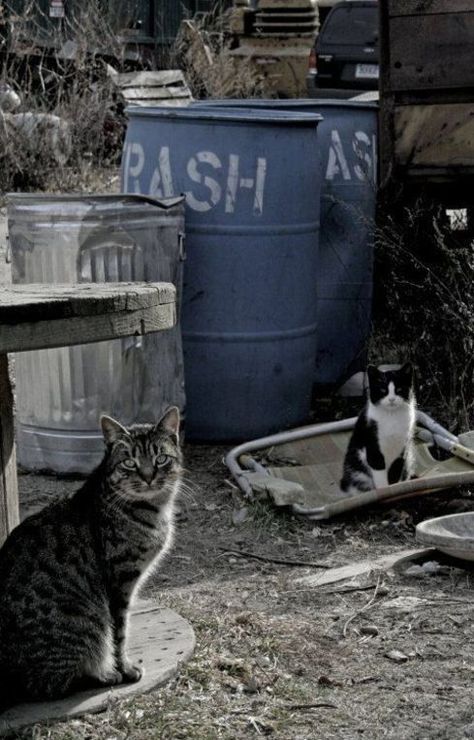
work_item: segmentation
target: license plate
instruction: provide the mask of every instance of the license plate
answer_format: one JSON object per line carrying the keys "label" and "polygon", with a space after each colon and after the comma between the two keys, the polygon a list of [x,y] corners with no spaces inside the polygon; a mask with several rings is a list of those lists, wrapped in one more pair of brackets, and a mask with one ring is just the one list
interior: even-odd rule
{"label": "license plate", "polygon": [[355,78],[375,79],[379,78],[379,64],[356,64]]}

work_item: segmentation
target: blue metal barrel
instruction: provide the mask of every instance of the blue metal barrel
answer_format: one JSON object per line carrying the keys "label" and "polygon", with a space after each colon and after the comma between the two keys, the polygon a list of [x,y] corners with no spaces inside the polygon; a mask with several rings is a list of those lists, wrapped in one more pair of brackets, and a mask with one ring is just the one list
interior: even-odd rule
{"label": "blue metal barrel", "polygon": [[313,287],[317,277],[320,181],[320,167],[317,134],[318,114],[277,111],[202,111],[195,109],[131,108],[122,162],[123,186],[126,192],[186,194],[186,260],[184,273],[182,323],[187,406],[186,434],[196,440],[249,439],[303,422],[309,413],[317,335],[317,302]]}
{"label": "blue metal barrel", "polygon": [[371,321],[374,225],[376,197],[377,162],[377,104],[371,102],[336,100],[263,100],[259,99],[231,100],[196,101],[195,107],[216,107],[316,112],[323,116],[318,132],[322,169],[320,236],[320,261],[317,284],[318,298],[318,345],[315,382],[322,385],[339,384],[353,373],[365,368]]}

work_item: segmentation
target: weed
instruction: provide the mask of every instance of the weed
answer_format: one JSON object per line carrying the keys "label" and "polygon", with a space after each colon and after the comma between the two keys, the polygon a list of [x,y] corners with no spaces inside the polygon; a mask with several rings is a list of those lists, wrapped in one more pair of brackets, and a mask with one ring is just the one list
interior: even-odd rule
{"label": "weed", "polygon": [[429,208],[418,200],[412,207],[406,208],[401,219],[387,218],[377,232],[376,245],[376,299],[375,326],[371,344],[371,359],[398,363],[409,358],[416,364],[418,380],[418,401],[424,408],[435,409],[439,419],[455,431],[470,429],[474,423],[474,328],[473,315],[474,295],[474,256],[472,236],[469,232],[454,228],[442,208]]}
{"label": "weed", "polygon": [[27,2],[24,12],[12,22],[0,75],[0,83],[9,85],[22,101],[16,110],[0,113],[0,155],[2,162],[0,177],[0,194],[16,189],[52,190],[77,188],[92,166],[102,168],[118,163],[125,125],[123,111],[112,80],[108,78],[105,65],[96,55],[99,51],[119,58],[120,50],[116,35],[101,12],[99,0],[90,0],[86,11],[80,10],[53,33],[48,42],[48,51],[42,52],[32,41],[41,34],[41,12],[37,3]]}
{"label": "weed", "polygon": [[264,79],[255,69],[250,60],[247,63],[241,60],[237,64],[228,52],[231,35],[229,25],[230,14],[223,12],[222,3],[216,2],[211,12],[198,14],[191,20],[183,21],[172,52],[173,64],[183,70],[194,98],[235,98],[262,97],[264,93]]}

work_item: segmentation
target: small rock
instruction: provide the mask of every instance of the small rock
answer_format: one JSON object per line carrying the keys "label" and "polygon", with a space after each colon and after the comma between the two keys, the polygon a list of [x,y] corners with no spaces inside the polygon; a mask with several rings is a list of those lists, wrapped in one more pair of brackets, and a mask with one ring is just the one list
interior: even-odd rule
{"label": "small rock", "polygon": [[318,684],[322,686],[331,687],[337,686],[339,687],[343,685],[342,682],[325,675],[321,675],[318,679]]}
{"label": "small rock", "polygon": [[233,510],[232,515],[232,524],[237,525],[244,523],[248,519],[249,515],[249,507],[238,508]]}
{"label": "small rock", "polygon": [[398,650],[395,649],[385,653],[385,657],[386,657],[390,660],[397,663],[405,663],[408,659],[408,658],[405,654]]}
{"label": "small rock", "polygon": [[236,625],[237,624],[242,625],[246,625],[250,624],[252,620],[251,618],[251,614],[248,612],[242,612],[238,614],[237,614],[235,618]]}
{"label": "small rock", "polygon": [[378,635],[379,634],[379,630],[376,625],[370,624],[366,625],[363,625],[360,629],[361,634],[365,635],[374,636]]}
{"label": "small rock", "polygon": [[409,613],[414,611],[418,608],[426,607],[426,600],[418,597],[406,596],[399,596],[382,604],[382,607],[386,609],[393,609],[405,613]]}
{"label": "small rock", "polygon": [[420,565],[414,564],[405,570],[405,575],[410,576],[421,578],[433,575],[439,573],[442,569],[441,565],[435,561],[428,561]]}
{"label": "small rock", "polygon": [[244,685],[243,689],[245,693],[251,694],[258,693],[260,689],[260,684],[254,675],[251,675],[247,682]]}

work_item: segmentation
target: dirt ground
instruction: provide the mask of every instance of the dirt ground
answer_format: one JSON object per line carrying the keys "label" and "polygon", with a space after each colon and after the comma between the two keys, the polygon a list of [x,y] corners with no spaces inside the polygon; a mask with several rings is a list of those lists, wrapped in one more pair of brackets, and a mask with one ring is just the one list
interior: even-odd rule
{"label": "dirt ground", "polygon": [[[192,623],[198,640],[195,654],[176,680],[154,693],[111,706],[104,714],[28,729],[15,737],[58,740],[92,739],[235,740],[268,736],[280,740],[378,739],[449,740],[474,737],[474,646],[472,598],[473,571],[447,563],[431,574],[419,577],[405,573],[409,565],[384,574],[374,572],[355,581],[314,588],[297,582],[300,577],[320,572],[321,568],[273,563],[270,559],[309,562],[333,567],[415,546],[414,527],[419,520],[444,513],[474,508],[469,491],[433,495],[406,502],[397,507],[372,509],[327,522],[309,522],[260,502],[241,509],[242,501],[226,480],[229,474],[222,460],[228,447],[185,445],[188,490],[181,499],[175,548],[160,572],[148,583],[146,595],[178,611]],[[80,482],[35,475],[20,476],[22,508],[25,513],[77,486]],[[251,554],[270,560],[256,560]]]}

